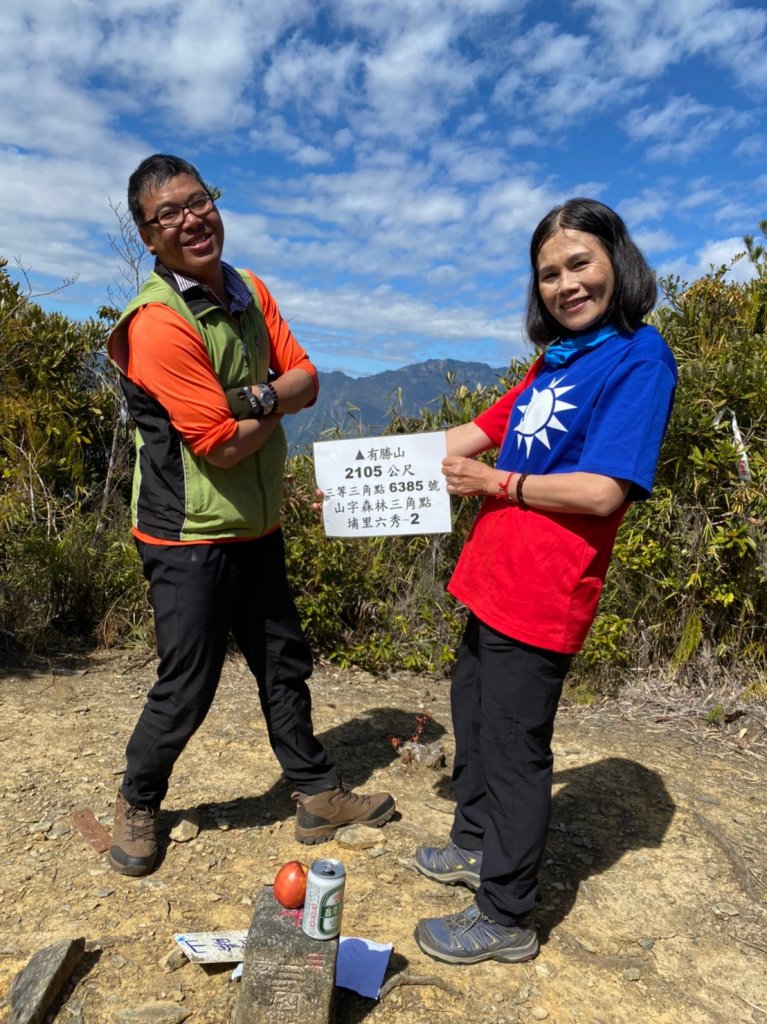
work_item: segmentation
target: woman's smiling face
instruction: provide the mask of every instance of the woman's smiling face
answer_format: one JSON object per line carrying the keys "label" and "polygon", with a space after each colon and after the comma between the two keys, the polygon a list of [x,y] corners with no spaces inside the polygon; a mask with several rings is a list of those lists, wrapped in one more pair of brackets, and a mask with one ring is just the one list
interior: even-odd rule
{"label": "woman's smiling face", "polygon": [[612,264],[606,249],[596,236],[578,230],[560,228],[545,241],[538,252],[536,270],[539,294],[549,314],[569,333],[585,331],[602,320],[609,308],[613,296],[615,280]]}

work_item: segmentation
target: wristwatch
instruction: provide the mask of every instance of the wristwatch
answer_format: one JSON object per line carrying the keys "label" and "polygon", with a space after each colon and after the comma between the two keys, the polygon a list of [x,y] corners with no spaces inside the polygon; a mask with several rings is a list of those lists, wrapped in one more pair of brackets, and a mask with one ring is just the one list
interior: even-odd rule
{"label": "wristwatch", "polygon": [[269,415],[277,410],[278,402],[279,401],[277,392],[270,383],[260,383],[258,386],[258,398],[262,407],[262,415]]}

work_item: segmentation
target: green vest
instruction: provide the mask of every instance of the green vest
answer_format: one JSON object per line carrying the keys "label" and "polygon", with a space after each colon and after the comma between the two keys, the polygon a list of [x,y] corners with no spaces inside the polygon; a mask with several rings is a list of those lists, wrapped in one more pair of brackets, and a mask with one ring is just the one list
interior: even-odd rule
{"label": "green vest", "polygon": [[127,378],[128,323],[139,308],[150,303],[161,303],[181,315],[201,336],[222,390],[267,380],[269,368],[269,338],[258,296],[249,273],[238,271],[252,293],[254,300],[241,315],[239,324],[222,307],[206,299],[187,302],[160,276],[154,271],[124,311],[108,340],[108,354],[121,372],[121,385],[136,426],[136,461],[133,481],[132,516],[134,527],[155,539],[190,542],[231,538],[256,538],[278,526],[283,490],[287,446],[282,426],[277,427],[260,451],[246,457],[231,468],[213,466],[206,458],[194,454],[172,425],[164,407]]}

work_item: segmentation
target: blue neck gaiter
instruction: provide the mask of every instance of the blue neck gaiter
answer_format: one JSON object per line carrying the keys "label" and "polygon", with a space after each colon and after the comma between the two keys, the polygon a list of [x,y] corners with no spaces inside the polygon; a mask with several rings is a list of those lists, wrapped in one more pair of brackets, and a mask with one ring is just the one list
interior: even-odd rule
{"label": "blue neck gaiter", "polygon": [[544,357],[544,368],[549,369],[557,369],[566,365],[577,355],[584,351],[598,347],[610,338],[618,334],[618,329],[615,325],[609,324],[590,332],[576,336],[556,340],[547,347]]}

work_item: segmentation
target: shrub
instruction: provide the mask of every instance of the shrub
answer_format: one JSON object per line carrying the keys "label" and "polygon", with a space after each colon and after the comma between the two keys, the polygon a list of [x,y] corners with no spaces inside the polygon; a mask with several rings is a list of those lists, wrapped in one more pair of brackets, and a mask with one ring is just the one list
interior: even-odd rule
{"label": "shrub", "polygon": [[[762,672],[767,662],[767,492],[767,420],[764,398],[767,393],[767,350],[763,333],[767,303],[767,271],[763,253],[756,252],[757,278],[745,285],[726,281],[727,266],[718,268],[688,287],[672,279],[663,282],[667,302],[656,311],[655,322],[673,349],[680,368],[675,406],[662,451],[653,499],[633,507],[618,536],[615,553],[599,615],[583,655],[591,667],[625,664],[633,667],[668,666],[675,674],[704,682],[738,664],[741,673]],[[621,642],[615,647],[614,632],[603,627],[616,619],[623,623]],[[742,449],[733,434],[733,423],[740,429]],[[743,452],[748,461],[748,474],[744,476]]]}
{"label": "shrub", "polygon": [[8,276],[6,260],[0,260],[0,583],[0,631],[7,649],[14,641],[36,651],[68,639],[126,639],[125,631],[108,626],[125,599],[128,622],[137,622],[135,594],[143,587],[127,529],[128,434],[119,425],[120,401],[102,352],[106,324],[99,321],[74,322],[57,313],[46,313]]}

